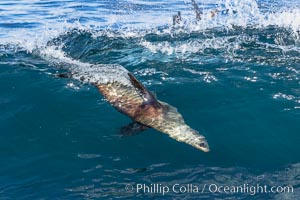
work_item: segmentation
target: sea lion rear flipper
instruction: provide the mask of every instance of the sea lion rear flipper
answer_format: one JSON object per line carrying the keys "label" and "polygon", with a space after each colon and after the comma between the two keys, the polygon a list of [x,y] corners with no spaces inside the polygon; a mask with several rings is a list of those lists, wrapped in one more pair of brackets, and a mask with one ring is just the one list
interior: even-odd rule
{"label": "sea lion rear flipper", "polygon": [[156,108],[162,108],[162,106],[157,100],[154,95],[143,86],[131,73],[128,73],[128,75],[132,84],[136,89],[139,93],[141,97],[142,97],[144,101],[142,105],[142,106],[147,105],[151,105]]}
{"label": "sea lion rear flipper", "polygon": [[136,122],[132,122],[127,125],[122,127],[121,130],[120,130],[123,135],[132,135],[137,134],[137,133],[145,130],[149,128],[149,127],[146,126],[140,123]]}

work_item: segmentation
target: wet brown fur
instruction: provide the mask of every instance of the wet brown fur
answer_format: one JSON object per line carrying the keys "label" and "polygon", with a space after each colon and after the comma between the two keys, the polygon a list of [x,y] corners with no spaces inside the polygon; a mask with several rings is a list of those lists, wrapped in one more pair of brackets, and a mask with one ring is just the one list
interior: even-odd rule
{"label": "wet brown fur", "polygon": [[198,134],[198,132],[192,129],[187,125],[185,123],[180,113],[178,113],[177,109],[166,103],[160,101],[155,98],[153,94],[148,91],[132,74],[128,74],[131,84],[125,84],[115,81],[114,82],[101,84],[101,83],[96,84],[96,86],[101,94],[102,93],[108,102],[120,112],[128,116],[140,124],[144,125],[142,130],[145,130],[145,127],[150,127],[168,135],[180,142],[184,142],[204,151],[208,153],[209,148],[204,136]]}
{"label": "wet brown fur", "polygon": [[163,108],[157,108],[151,104],[143,104],[144,102],[143,98],[140,95],[134,88],[130,86],[126,86],[116,82],[113,83],[101,84],[96,85],[96,86],[110,104],[114,107],[120,112],[130,117],[135,121],[143,124],[149,126],[153,125],[155,119],[162,117],[163,113]]}

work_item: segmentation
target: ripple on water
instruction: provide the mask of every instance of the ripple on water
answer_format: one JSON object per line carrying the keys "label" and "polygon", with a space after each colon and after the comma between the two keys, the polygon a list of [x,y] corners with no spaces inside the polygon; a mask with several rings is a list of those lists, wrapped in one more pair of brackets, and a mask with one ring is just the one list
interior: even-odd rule
{"label": "ripple on water", "polygon": [[[123,170],[105,170],[105,174],[111,176],[101,176],[98,172],[93,175],[101,177],[97,178],[93,177],[89,180],[84,180],[78,183],[87,183],[80,186],[75,186],[65,189],[73,195],[83,197],[98,198],[103,197],[111,198],[116,197],[122,199],[133,197],[139,198],[152,197],[160,197],[161,194],[145,194],[142,192],[137,194],[125,191],[124,189],[127,184],[144,184],[148,185],[153,184],[161,184],[171,187],[175,184],[185,185],[190,184],[197,185],[200,189],[205,183],[208,187],[201,196],[230,199],[247,199],[251,197],[255,199],[267,198],[284,199],[293,199],[300,194],[300,180],[299,176],[300,172],[300,164],[298,163],[289,166],[279,171],[261,173],[252,171],[246,168],[236,167],[231,168],[211,167],[200,166],[196,167],[177,169],[172,169],[172,165],[164,163],[150,165],[144,170],[130,168]],[[262,186],[266,185],[268,188],[272,186],[293,186],[293,192],[273,194],[268,193],[262,194],[258,193],[254,195],[246,192],[237,194],[233,194],[211,193],[208,188],[210,184],[215,184],[221,186],[241,186],[245,185],[250,187],[259,185]],[[165,194],[165,197],[179,198],[184,196],[185,198],[194,199],[199,198],[199,193],[177,194],[172,192]],[[133,174],[140,174],[133,178]]]}
{"label": "ripple on water", "polygon": [[97,154],[78,154],[77,156],[82,159],[92,159],[101,157],[101,155]]}

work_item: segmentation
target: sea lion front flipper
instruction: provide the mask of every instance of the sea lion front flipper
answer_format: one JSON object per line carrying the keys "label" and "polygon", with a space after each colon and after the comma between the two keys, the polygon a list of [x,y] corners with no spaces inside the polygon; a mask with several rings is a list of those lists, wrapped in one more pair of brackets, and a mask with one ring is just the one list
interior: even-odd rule
{"label": "sea lion front flipper", "polygon": [[55,77],[62,78],[72,78],[72,74],[70,73],[57,73],[59,74],[54,74]]}
{"label": "sea lion front flipper", "polygon": [[131,73],[128,73],[128,75],[132,84],[136,89],[140,95],[143,99],[144,103],[140,106],[151,105],[156,108],[161,108],[163,107],[157,100],[154,95],[143,86]]}
{"label": "sea lion front flipper", "polygon": [[132,122],[127,125],[122,127],[121,130],[120,130],[123,135],[132,135],[137,134],[137,133],[145,130],[149,128],[149,127],[146,126],[140,123],[136,122]]}

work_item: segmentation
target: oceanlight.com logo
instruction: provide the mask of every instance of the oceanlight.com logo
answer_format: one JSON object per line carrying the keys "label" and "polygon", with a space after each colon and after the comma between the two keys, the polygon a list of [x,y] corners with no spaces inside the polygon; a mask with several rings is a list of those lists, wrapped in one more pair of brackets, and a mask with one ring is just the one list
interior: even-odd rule
{"label": "oceanlight.com logo", "polygon": [[125,191],[140,194],[140,193],[147,194],[152,194],[165,195],[169,193],[182,194],[186,193],[187,194],[196,193],[194,194],[201,193],[212,193],[233,194],[247,194],[252,195],[260,194],[292,193],[294,190],[293,186],[270,186],[257,184],[255,185],[244,184],[240,185],[232,185],[208,184],[201,185],[195,184],[175,184],[171,185],[163,184],[142,184],[138,183],[133,185],[129,184],[125,185]]}

